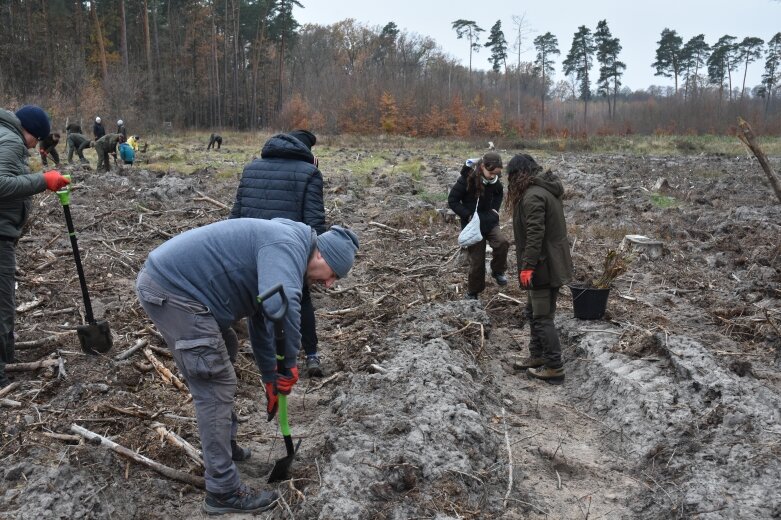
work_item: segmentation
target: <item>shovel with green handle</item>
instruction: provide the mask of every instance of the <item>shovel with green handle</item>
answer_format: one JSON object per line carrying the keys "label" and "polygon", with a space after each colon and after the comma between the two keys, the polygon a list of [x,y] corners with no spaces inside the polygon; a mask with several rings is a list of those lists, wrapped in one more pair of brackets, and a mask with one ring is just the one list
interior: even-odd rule
{"label": "shovel with green handle", "polygon": [[[56,192],[60,202],[63,207],[68,231],[72,247],[78,275],[84,302],[87,324],[76,326],[77,334],[79,338],[82,350],[86,353],[91,354],[106,353],[112,348],[112,337],[108,322],[104,321],[96,321],[94,317],[79,251],[77,240],[70,212],[70,189],[68,185]],[[67,179],[71,177],[66,175]]]}
{"label": "shovel with green handle", "polygon": [[[284,366],[285,352],[285,335],[282,321],[287,311],[288,301],[281,283],[258,296],[257,300],[261,307],[264,316],[274,322],[277,370],[278,374],[288,375],[290,371]],[[288,420],[287,395],[282,394],[278,395],[278,412],[280,428],[285,444],[287,456],[276,461],[268,479],[269,483],[284,481],[290,479],[290,469],[292,465],[297,451],[301,443],[301,439],[294,447]],[[278,292],[282,300],[282,304],[277,312],[269,314],[263,306],[263,302],[268,299]]]}

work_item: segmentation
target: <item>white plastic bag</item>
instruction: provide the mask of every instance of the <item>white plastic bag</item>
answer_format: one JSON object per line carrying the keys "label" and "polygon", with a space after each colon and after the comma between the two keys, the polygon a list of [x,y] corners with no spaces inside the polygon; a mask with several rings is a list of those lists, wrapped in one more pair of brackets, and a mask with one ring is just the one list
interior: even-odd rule
{"label": "white plastic bag", "polygon": [[[480,230],[480,219],[477,210],[477,203],[476,208],[472,218],[459,234],[458,241],[460,247],[469,247],[483,240],[483,237]],[[477,202],[479,205],[479,198]]]}

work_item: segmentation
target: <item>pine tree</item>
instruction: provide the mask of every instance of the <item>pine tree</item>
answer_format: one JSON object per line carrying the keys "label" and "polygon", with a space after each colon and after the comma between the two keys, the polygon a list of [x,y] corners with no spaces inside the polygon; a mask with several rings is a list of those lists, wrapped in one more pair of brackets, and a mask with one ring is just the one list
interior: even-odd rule
{"label": "pine tree", "polygon": [[723,98],[723,92],[725,81],[729,72],[729,55],[733,48],[733,42],[735,38],[726,34],[718,40],[712,48],[712,51],[707,61],[707,67],[709,83],[713,85],[718,85],[719,89],[719,103]]}
{"label": "pine tree", "polygon": [[541,74],[542,80],[542,90],[541,94],[542,108],[541,126],[540,128],[541,134],[544,134],[545,122],[545,101],[548,92],[549,86],[552,82],[553,66],[553,55],[560,55],[557,38],[551,32],[546,33],[534,39],[534,45],[537,51],[536,59],[534,64],[537,71]]}
{"label": "pine tree", "polygon": [[[618,89],[621,85],[621,77],[626,68],[626,64],[617,59],[622,47],[618,38],[613,38],[605,20],[598,22],[594,37],[597,50],[597,60],[600,64],[600,75],[598,81],[598,92],[607,98],[610,117],[614,119]],[[611,89],[613,97],[612,108],[610,101]]]}
{"label": "pine tree", "polygon": [[681,62],[685,79],[684,100],[688,95],[690,88],[692,93],[696,93],[700,69],[704,67],[707,62],[710,50],[710,46],[705,41],[704,33],[690,39],[683,47],[681,51]]}
{"label": "pine tree", "polygon": [[761,39],[756,37],[746,37],[738,46],[738,55],[741,62],[745,63],[741,94],[741,99],[744,97],[747,72],[748,65],[762,57],[762,48],[765,42]]}
{"label": "pine tree", "polygon": [[765,71],[762,77],[762,88],[766,97],[766,104],[765,108],[766,114],[769,109],[771,100],[781,81],[781,32],[778,32],[768,41],[767,45],[765,67]]}
{"label": "pine tree", "polygon": [[469,71],[471,76],[472,66],[472,52],[479,52],[479,33],[484,31],[484,29],[480,28],[475,21],[460,19],[452,22],[452,27],[456,32],[458,40],[466,37],[469,42],[470,53],[469,54]]}
{"label": "pine tree", "polygon": [[499,73],[501,69],[502,65],[506,71],[507,67],[506,62],[508,56],[507,47],[507,42],[504,34],[501,28],[501,20],[497,20],[490,30],[488,41],[483,46],[491,49],[491,55],[488,61],[492,63],[492,70],[497,73]]}
{"label": "pine tree", "polygon": [[656,53],[656,60],[652,65],[656,70],[655,76],[661,76],[670,78],[674,78],[675,89],[675,93],[678,94],[678,78],[681,71],[681,63],[682,37],[678,36],[676,31],[665,28],[661,34],[661,39],[657,42],[658,46]]}
{"label": "pine tree", "polygon": [[566,75],[574,74],[579,84],[580,96],[584,101],[584,124],[587,124],[587,116],[588,102],[591,96],[590,83],[590,73],[593,61],[593,56],[596,49],[591,31],[585,26],[580,26],[578,30],[574,35],[572,45],[567,57],[563,62],[564,71]]}

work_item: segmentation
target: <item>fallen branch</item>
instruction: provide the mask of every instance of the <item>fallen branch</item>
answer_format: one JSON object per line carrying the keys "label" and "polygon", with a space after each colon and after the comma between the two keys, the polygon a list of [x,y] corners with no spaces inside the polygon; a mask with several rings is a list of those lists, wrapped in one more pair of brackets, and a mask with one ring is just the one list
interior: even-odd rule
{"label": "fallen branch", "polygon": [[0,406],[18,408],[22,406],[21,402],[9,399],[3,398],[1,399],[0,400]]}
{"label": "fallen branch", "polygon": [[9,394],[21,386],[21,383],[17,382],[14,382],[0,389],[0,398],[2,398]]}
{"label": "fallen branch", "polygon": [[377,227],[386,230],[400,234],[410,234],[412,231],[405,229],[397,229],[371,220],[368,224],[371,226]]}
{"label": "fallen branch", "polygon": [[132,347],[114,357],[115,360],[123,360],[128,358],[136,352],[148,344],[148,339],[138,339]]}
{"label": "fallen branch", "polygon": [[4,369],[9,372],[26,371],[33,371],[41,368],[57,366],[60,364],[60,358],[55,358],[53,359],[48,357],[34,362],[15,363],[7,364]]}
{"label": "fallen branch", "polygon": [[748,147],[758,160],[768,179],[780,203],[781,201],[781,183],[776,175],[773,171],[763,151],[756,141],[755,136],[751,127],[748,122],[739,117],[738,122],[740,132],[736,136]]}
{"label": "fallen branch", "polygon": [[140,463],[169,478],[183,482],[202,489],[205,489],[205,483],[203,478],[189,474],[161,464],[120,445],[109,439],[75,424],[72,424],[70,430],[93,442],[109,448],[113,451],[136,462]]}
{"label": "fallen branch", "polygon": [[508,427],[507,424],[504,407],[502,407],[502,419],[504,426],[504,431],[505,443],[508,455],[508,484],[507,491],[504,497],[503,505],[506,509],[507,505],[508,499],[512,491],[513,485],[513,461],[511,445],[509,439]]}
{"label": "fallen branch", "polygon": [[162,442],[163,438],[175,446],[183,450],[185,454],[198,464],[203,467],[204,465],[202,457],[202,452],[194,447],[187,441],[175,433],[169,430],[161,423],[155,422],[151,426],[160,436]]}
{"label": "fallen branch", "polygon": [[182,392],[189,393],[189,391],[185,385],[166,367],[154,355],[150,349],[147,346],[143,351],[145,355],[155,368],[158,373],[165,382],[173,385]]}
{"label": "fallen branch", "polygon": [[45,346],[58,340],[65,336],[74,334],[76,331],[75,329],[64,332],[51,335],[37,340],[29,341],[24,341],[16,342],[14,346],[17,349],[30,349]]}
{"label": "fallen branch", "polygon": [[49,432],[40,432],[41,435],[58,440],[69,442],[81,442],[82,437],[76,435],[64,434]]}
{"label": "fallen branch", "polygon": [[15,309],[17,313],[24,313],[33,309],[39,306],[48,301],[48,296],[43,298],[37,298],[33,301],[21,304]]}
{"label": "fallen branch", "polygon": [[231,209],[229,206],[210,197],[198,190],[194,190],[199,196],[199,198],[195,198],[192,200],[199,201],[205,201],[223,209]]}

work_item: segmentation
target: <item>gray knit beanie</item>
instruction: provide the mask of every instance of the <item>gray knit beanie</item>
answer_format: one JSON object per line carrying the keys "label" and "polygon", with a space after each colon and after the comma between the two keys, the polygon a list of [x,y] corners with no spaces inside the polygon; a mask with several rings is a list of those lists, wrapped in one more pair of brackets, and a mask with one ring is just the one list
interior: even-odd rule
{"label": "gray knit beanie", "polygon": [[359,247],[359,241],[357,235],[352,231],[337,225],[334,225],[326,232],[317,237],[317,247],[326,262],[340,279],[346,277],[353,265],[356,253]]}

